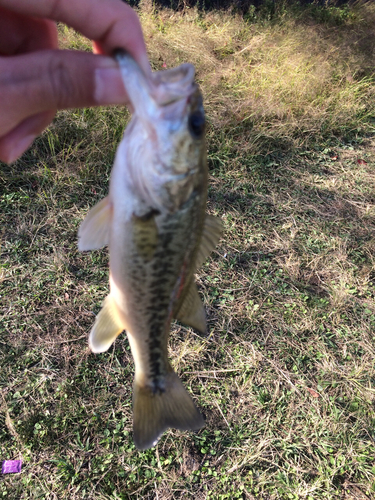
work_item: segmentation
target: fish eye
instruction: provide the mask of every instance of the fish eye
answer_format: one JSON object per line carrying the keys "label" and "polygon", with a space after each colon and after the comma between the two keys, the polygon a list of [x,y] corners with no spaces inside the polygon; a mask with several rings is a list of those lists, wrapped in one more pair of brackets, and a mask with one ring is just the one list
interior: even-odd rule
{"label": "fish eye", "polygon": [[189,117],[188,123],[190,132],[194,138],[201,138],[204,132],[205,128],[205,118],[204,114],[200,111],[197,111],[192,113]]}

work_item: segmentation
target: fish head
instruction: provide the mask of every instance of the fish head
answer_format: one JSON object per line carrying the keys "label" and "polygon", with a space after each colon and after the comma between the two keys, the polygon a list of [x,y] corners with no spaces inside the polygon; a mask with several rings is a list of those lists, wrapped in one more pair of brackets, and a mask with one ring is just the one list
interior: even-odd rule
{"label": "fish head", "polygon": [[173,69],[151,73],[146,75],[130,55],[119,51],[116,56],[121,69],[124,84],[129,97],[133,115],[131,123],[127,128],[124,136],[125,148],[119,148],[119,155],[123,154],[128,175],[132,177],[133,187],[142,198],[154,208],[163,211],[174,212],[189,199],[195,189],[205,189],[207,174],[205,136],[205,117],[201,92],[194,79],[195,71],[191,64],[183,64]]}

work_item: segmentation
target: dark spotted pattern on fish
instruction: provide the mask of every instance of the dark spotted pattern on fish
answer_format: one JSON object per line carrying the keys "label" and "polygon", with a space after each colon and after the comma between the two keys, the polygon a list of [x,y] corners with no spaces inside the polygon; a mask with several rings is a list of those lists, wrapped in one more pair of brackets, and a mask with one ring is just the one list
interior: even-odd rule
{"label": "dark spotted pattern on fish", "polygon": [[[195,234],[201,230],[201,219],[195,216],[196,212],[200,209],[201,197],[197,192],[193,192],[190,198],[181,208],[178,212],[161,215],[156,214],[151,218],[147,218],[146,221],[150,230],[154,221],[157,228],[157,238],[151,261],[147,257],[142,246],[142,240],[137,235],[132,260],[132,269],[130,273],[134,281],[134,293],[140,297],[135,302],[141,304],[139,311],[142,316],[142,323],[147,327],[147,342],[149,365],[149,382],[151,391],[155,394],[165,391],[165,378],[170,369],[167,359],[167,348],[170,324],[174,305],[174,294],[180,283],[180,270],[185,268],[184,261],[187,255],[189,260],[194,258],[196,247],[195,242],[186,238],[186,234]],[[145,232],[143,237],[147,242],[149,237]],[[187,253],[181,252],[181,247],[187,249]],[[136,226],[138,222],[134,216]],[[144,224],[144,218],[140,224]]]}

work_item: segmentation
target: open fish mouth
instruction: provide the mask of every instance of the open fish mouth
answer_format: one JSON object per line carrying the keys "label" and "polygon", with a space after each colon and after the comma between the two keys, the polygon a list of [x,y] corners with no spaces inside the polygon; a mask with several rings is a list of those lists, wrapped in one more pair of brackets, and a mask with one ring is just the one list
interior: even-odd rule
{"label": "open fish mouth", "polygon": [[[137,93],[141,91],[144,98],[146,93],[148,98],[153,100],[156,105],[160,106],[164,106],[176,101],[189,97],[194,91],[196,86],[194,82],[195,74],[195,69],[193,65],[185,63],[177,67],[166,70],[154,72],[147,76],[130,55],[121,49],[117,49],[114,54],[119,65],[124,79],[127,83],[126,87],[131,101],[135,109],[133,100],[137,100],[137,108],[139,104]],[[134,81],[135,85],[131,82]]]}

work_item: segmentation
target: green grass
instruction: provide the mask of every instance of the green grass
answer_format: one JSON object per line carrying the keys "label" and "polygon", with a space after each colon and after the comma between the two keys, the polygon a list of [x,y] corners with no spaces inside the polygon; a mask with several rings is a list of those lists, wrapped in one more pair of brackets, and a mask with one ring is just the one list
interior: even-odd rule
{"label": "green grass", "polygon": [[[169,430],[154,449],[139,453],[133,445],[131,407],[133,364],[126,336],[121,336],[107,353],[96,355],[89,352],[86,338],[108,289],[108,251],[78,254],[76,231],[88,209],[105,195],[115,152],[129,114],[121,107],[60,112],[55,121],[24,156],[11,166],[0,166],[0,240],[1,244],[0,291],[0,460],[23,458],[22,474],[0,476],[0,498],[77,499],[309,499],[363,499],[375,497],[375,236],[375,138],[374,134],[375,92],[372,53],[375,10],[373,5],[330,10],[284,8],[272,19],[256,11],[245,16],[187,9],[183,14],[142,4],[141,16],[153,68],[170,67],[183,61],[194,62],[205,97],[209,126],[208,139],[210,178],[208,210],[222,217],[226,233],[217,250],[198,273],[197,282],[208,313],[209,337],[204,339],[178,324],[173,325],[170,343],[171,362],[206,417],[206,427],[197,433]],[[61,28],[61,44],[87,49],[87,41]]]}

